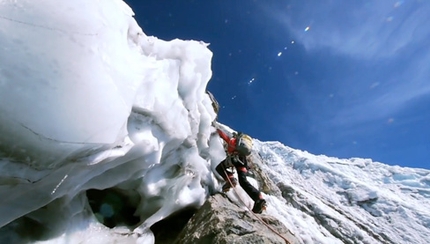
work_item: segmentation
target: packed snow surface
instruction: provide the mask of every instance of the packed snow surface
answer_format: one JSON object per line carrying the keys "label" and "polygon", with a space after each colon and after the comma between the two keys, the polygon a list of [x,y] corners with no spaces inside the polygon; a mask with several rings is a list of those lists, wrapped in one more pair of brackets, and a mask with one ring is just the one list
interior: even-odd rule
{"label": "packed snow surface", "polygon": [[[132,10],[121,0],[89,1],[20,0],[0,2],[0,243],[36,242],[50,243],[154,243],[154,236],[148,227],[179,209],[201,206],[209,195],[219,191],[220,186],[213,168],[225,157],[221,141],[210,124],[216,117],[211,101],[205,90],[211,76],[211,52],[205,42],[177,40],[166,41],[145,35],[132,16]],[[265,195],[269,205],[267,213],[278,218],[305,243],[341,243],[347,241],[358,243],[428,243],[430,223],[430,176],[428,170],[389,166],[366,159],[351,159],[347,160],[318,156],[292,149],[275,142],[260,142],[256,139],[255,148],[265,162],[262,167],[285,193],[281,196]],[[136,209],[132,214],[139,219],[136,223],[108,228],[109,221],[118,211],[118,194]],[[96,210],[91,194],[97,194],[106,189],[110,189],[116,194],[107,193],[105,202]],[[249,207],[253,203],[238,186],[240,196]]]}

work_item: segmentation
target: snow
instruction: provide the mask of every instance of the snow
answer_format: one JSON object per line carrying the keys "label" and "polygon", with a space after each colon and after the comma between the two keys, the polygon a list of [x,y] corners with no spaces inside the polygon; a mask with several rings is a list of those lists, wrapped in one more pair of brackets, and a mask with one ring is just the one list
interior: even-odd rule
{"label": "snow", "polygon": [[[205,42],[179,39],[165,41],[145,34],[134,19],[132,10],[121,0],[91,1],[79,0],[58,2],[53,0],[0,1],[0,141],[0,243],[29,242],[56,243],[154,243],[154,236],[148,227],[179,209],[201,206],[208,196],[219,191],[220,186],[214,168],[225,156],[222,144],[210,123],[217,117],[205,90],[211,76],[211,63],[212,53]],[[430,170],[390,166],[367,159],[340,159],[314,155],[287,147],[277,142],[261,142],[256,139],[255,150],[265,159],[262,167],[283,192],[283,196],[264,195],[269,205],[267,212],[280,220],[305,243],[370,243],[381,242],[426,243],[430,236]],[[127,197],[136,208],[135,214],[141,221],[135,225],[110,228],[100,223],[115,214],[116,205],[106,202],[101,205],[98,214],[93,212],[86,191],[112,189]],[[237,187],[239,195],[230,190],[229,197],[238,203],[242,199],[247,207],[252,207],[253,203],[241,188]]]}
{"label": "snow", "polygon": [[[274,208],[269,208],[268,212],[277,217],[288,226],[307,243],[342,243],[336,235],[345,235],[349,241],[360,243],[370,243],[387,241],[396,243],[400,240],[404,243],[427,243],[430,236],[429,224],[430,220],[430,183],[428,179],[430,171],[423,169],[404,168],[397,166],[391,166],[365,159],[356,158],[348,159],[331,158],[323,155],[317,156],[298,150],[293,149],[276,142],[259,142],[256,147],[265,162],[264,169],[276,183],[293,187],[296,192],[295,198],[292,202],[280,201],[272,196],[271,202]],[[334,229],[330,233],[325,232],[330,228],[321,229],[321,215],[326,224]],[[313,211],[298,211],[298,208],[291,203],[300,204]]]}

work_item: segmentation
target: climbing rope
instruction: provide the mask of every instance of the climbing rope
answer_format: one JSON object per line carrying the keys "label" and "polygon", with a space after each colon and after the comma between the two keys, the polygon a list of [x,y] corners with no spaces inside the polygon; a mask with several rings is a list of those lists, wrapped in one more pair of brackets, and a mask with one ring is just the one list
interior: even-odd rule
{"label": "climbing rope", "polygon": [[232,187],[238,197],[238,198],[244,206],[246,206],[247,211],[248,211],[252,214],[264,225],[270,230],[281,238],[287,243],[285,244],[291,244],[291,242],[285,237],[280,233],[273,228],[268,224],[261,218],[249,208],[246,204],[241,198],[235,186],[236,185],[233,185],[230,179],[227,174],[226,170],[223,164],[222,163],[223,170],[226,177],[228,181]]}

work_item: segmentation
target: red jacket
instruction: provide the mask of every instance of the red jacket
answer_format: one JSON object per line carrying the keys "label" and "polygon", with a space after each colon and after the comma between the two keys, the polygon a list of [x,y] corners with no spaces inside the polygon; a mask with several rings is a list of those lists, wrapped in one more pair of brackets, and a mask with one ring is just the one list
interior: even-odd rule
{"label": "red jacket", "polygon": [[230,154],[234,153],[236,144],[236,138],[230,138],[226,133],[219,129],[217,129],[217,131],[220,136],[227,144],[227,153]]}

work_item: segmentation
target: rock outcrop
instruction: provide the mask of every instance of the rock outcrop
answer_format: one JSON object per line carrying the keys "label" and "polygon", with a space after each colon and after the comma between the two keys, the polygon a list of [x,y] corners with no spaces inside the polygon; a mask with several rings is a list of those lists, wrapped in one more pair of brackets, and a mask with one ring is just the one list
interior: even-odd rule
{"label": "rock outcrop", "polygon": [[202,207],[193,216],[177,238],[176,243],[254,243],[286,243],[286,241],[271,230],[261,221],[263,221],[277,232],[290,240],[290,243],[296,243],[294,237],[280,221],[269,215],[260,214],[258,218],[247,209],[241,208],[231,201],[224,194],[217,194],[210,197]]}
{"label": "rock outcrop", "polygon": [[[179,244],[186,243],[235,243],[239,244],[244,243],[303,243],[291,233],[286,226],[274,217],[266,214],[255,214],[245,207],[241,207],[229,199],[227,195],[218,193],[209,197],[202,207],[176,213],[155,225],[151,228],[155,235],[155,243],[175,243]],[[260,167],[262,163],[261,158],[258,154],[253,153],[251,156],[252,178],[256,179],[260,186],[260,190],[267,194],[282,197],[283,192]]]}

